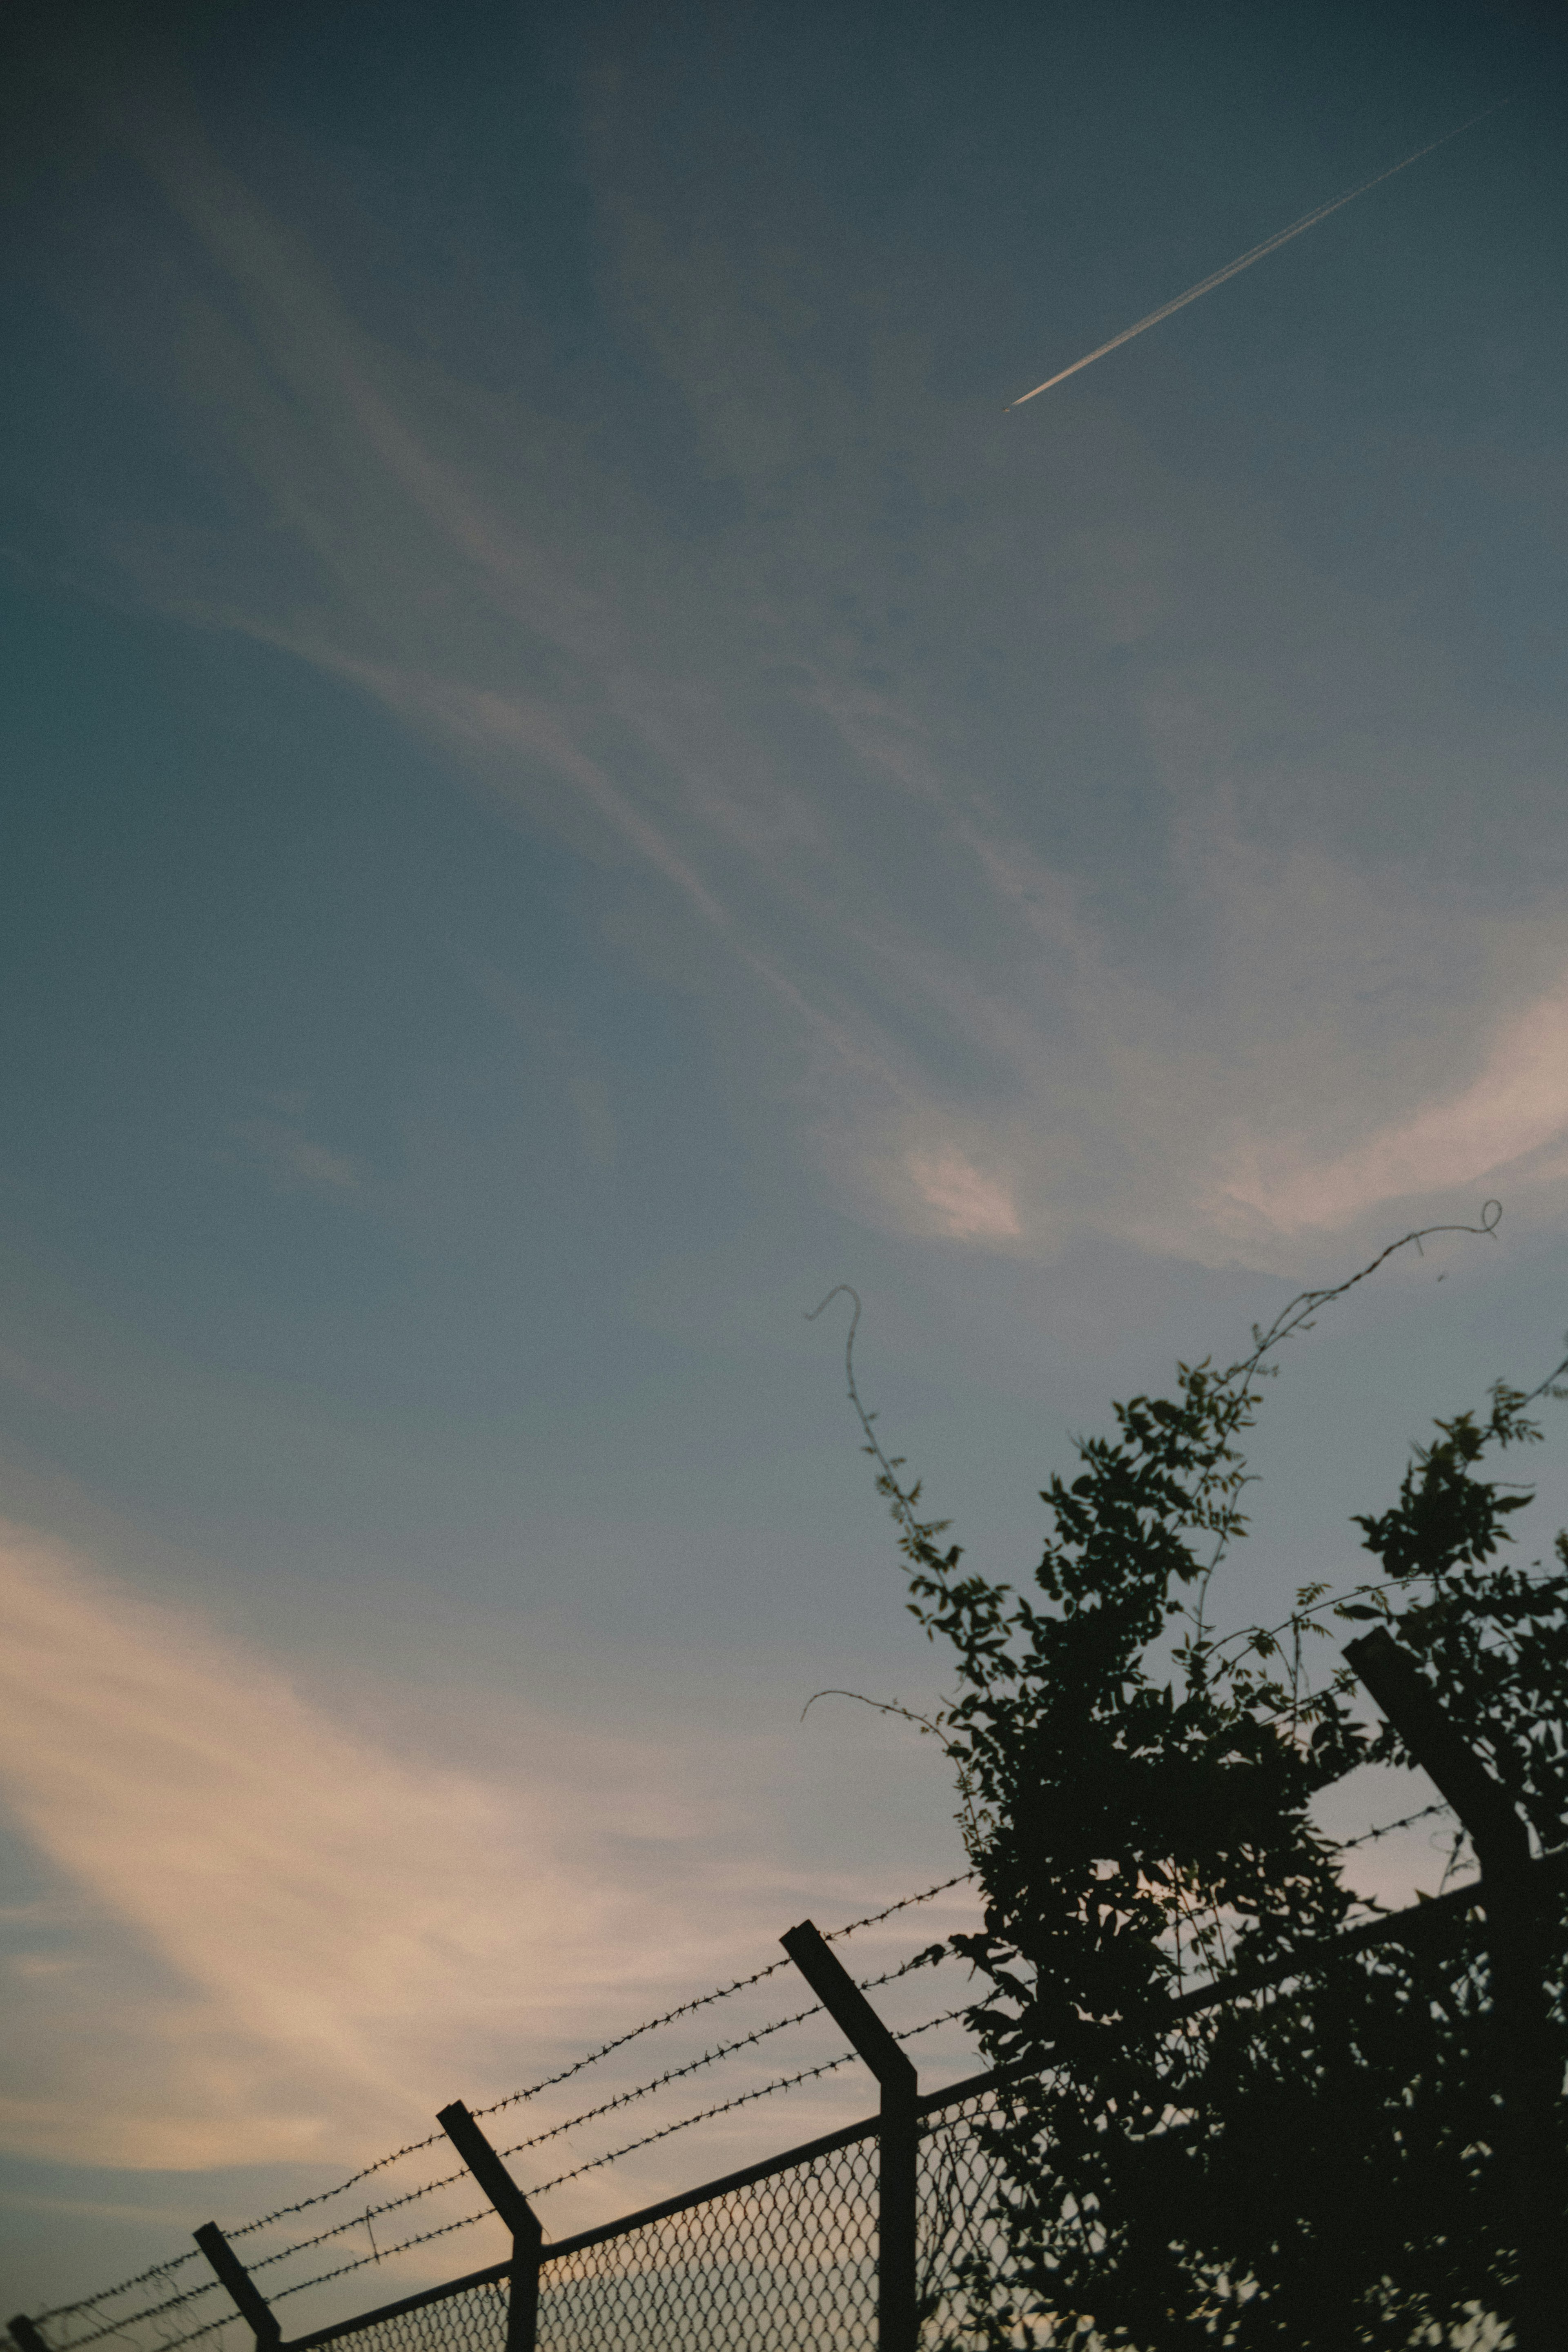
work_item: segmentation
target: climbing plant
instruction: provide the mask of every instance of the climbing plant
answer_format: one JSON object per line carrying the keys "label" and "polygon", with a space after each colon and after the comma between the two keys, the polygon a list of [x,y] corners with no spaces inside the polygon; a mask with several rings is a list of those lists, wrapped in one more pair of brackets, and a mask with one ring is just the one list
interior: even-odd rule
{"label": "climbing plant", "polygon": [[[1340,1658],[1334,1636],[1381,1620],[1420,1661],[1446,1706],[1524,1811],[1544,1849],[1567,1838],[1568,1548],[1527,1567],[1508,1557],[1510,1524],[1531,1496],[1500,1474],[1501,1457],[1541,1436],[1531,1408],[1561,1390],[1566,1364],[1528,1393],[1499,1381],[1483,1404],[1456,1412],[1408,1462],[1386,1509],[1354,1519],[1375,1569],[1342,1589],[1306,1586],[1282,1623],[1219,1631],[1211,1614],[1218,1570],[1248,1530],[1246,1441],[1281,1347],[1392,1255],[1426,1238],[1409,1234],[1344,1284],[1300,1295],[1234,1364],[1180,1364],[1170,1393],[1117,1403],[1109,1433],[1079,1442],[1077,1472],[1045,1487],[1046,1540],[1029,1586],[995,1582],[970,1570],[900,1457],[887,1454],[847,1350],[849,1390],[880,1491],[897,1523],[913,1615],[953,1659],[953,1694],[929,1724],[955,1765],[963,1827],[984,1900],[982,1929],[953,1939],[980,1976],[972,2022],[990,2060],[1020,2069],[991,2128],[1007,2260],[972,2259],[965,2343],[1149,2347],[1290,2346],[1295,2352],[1468,2342],[1506,2311],[1515,2266],[1498,2164],[1497,2072],[1489,2045],[1484,1937],[1462,1906],[1440,1937],[1336,1951],[1356,1903],[1341,1847],[1314,1821],[1314,1801],[1358,1765],[1407,1760]],[[1548,1924],[1557,2030],[1566,1943],[1557,1915]],[[1202,1986],[1236,1978],[1254,1989],[1194,2007]]]}

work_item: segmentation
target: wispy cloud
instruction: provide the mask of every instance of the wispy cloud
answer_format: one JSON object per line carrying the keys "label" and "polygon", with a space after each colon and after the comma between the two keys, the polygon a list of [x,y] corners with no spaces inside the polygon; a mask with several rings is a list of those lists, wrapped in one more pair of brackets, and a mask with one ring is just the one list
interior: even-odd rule
{"label": "wispy cloud", "polygon": [[301,1190],[339,1196],[353,1194],[363,1187],[363,1172],[353,1157],[321,1145],[293,1123],[263,1116],[232,1122],[228,1133],[250,1159],[266,1171],[275,1188],[287,1192]]}
{"label": "wispy cloud", "polygon": [[1288,1234],[1304,1228],[1338,1229],[1390,1202],[1470,1187],[1510,1175],[1523,1187],[1562,1177],[1562,1146],[1568,1145],[1568,991],[1559,987],[1512,1016],[1487,1049],[1479,1073],[1468,1082],[1442,1091],[1412,1114],[1382,1126],[1350,1150],[1319,1158],[1304,1136],[1266,1151],[1253,1146],[1221,1186],[1240,1204]]}
{"label": "wispy cloud", "polygon": [[[1475,789],[1465,764],[1496,752],[1397,609],[1351,598],[1272,535],[1270,520],[1169,478],[1137,443],[1089,417],[1055,470],[1024,478],[966,404],[942,400],[908,352],[868,350],[863,387],[787,326],[816,299],[789,251],[749,247],[743,226],[680,226],[631,95],[595,96],[588,129],[606,253],[626,326],[681,404],[739,519],[694,550],[671,533],[658,500],[570,417],[486,394],[374,341],[302,236],[273,218],[183,117],[128,118],[127,138],[161,193],[177,327],[165,396],[195,402],[271,519],[267,538],[126,547],[148,595],[208,623],[245,629],[354,684],[438,742],[502,813],[562,833],[666,929],[702,942],[709,1010],[823,1181],[863,1217],[992,1249],[1047,1253],[1077,1225],[1199,1257],[1296,1264],[1312,1241],[1397,1197],[1436,1201],[1509,1163],[1512,1209],[1558,1201],[1548,1076],[1530,1024],[1563,893],[1544,876],[1529,909],[1433,882],[1427,823],[1408,856],[1358,856],[1354,821],[1370,793],[1430,807]],[[1058,677],[1139,652],[1121,708],[1122,758],[1146,771],[1136,803],[1111,826],[1090,773],[1105,715],[1073,722],[1032,697],[1043,646]],[[301,1137],[252,1139],[282,1180],[349,1193],[353,1163]],[[889,531],[878,482],[895,446],[915,523]],[[1190,581],[1200,570],[1218,600],[1206,635],[1194,624]],[[1521,720],[1510,758],[1529,767],[1551,730]],[[1491,1076],[1473,1077],[1491,1038],[1518,1034]],[[994,698],[971,688],[978,673],[1011,682]]]}
{"label": "wispy cloud", "polygon": [[10,2145],[58,2159],[159,2168],[343,2157],[430,2130],[434,2109],[458,2088],[509,2087],[549,2050],[586,2048],[629,2002],[642,2015],[670,1979],[710,1978],[790,1905],[763,1857],[752,1889],[729,1877],[726,1924],[683,1916],[685,1861],[698,1820],[681,1791],[679,1759],[651,1758],[604,1733],[543,1727],[525,1775],[444,1769],[332,1720],[260,1654],[219,1635],[191,1612],[140,1600],[58,1546],[11,1528],[0,1533],[0,1797],[72,1895],[10,1926],[23,1938],[11,1986],[50,2063],[36,2086],[24,2068],[0,2103],[0,2133]]}
{"label": "wispy cloud", "polygon": [[[105,1918],[120,1922],[160,1964],[129,1997],[140,2028],[128,2040],[144,2064],[153,2041],[168,2073],[163,2097],[148,2103],[116,2067],[100,2079],[102,2031],[89,2037],[94,2063],[58,2097],[11,2101],[5,2134],[47,2154],[163,2167],[299,2156],[427,2116],[433,2028],[445,1987],[459,1978],[481,2009],[501,1958],[510,2006],[560,1988],[559,1958],[605,1923],[555,1862],[539,1801],[454,1773],[418,1769],[332,1727],[267,1664],[227,1645],[189,1616],[130,1599],[58,1549],[10,1530],[0,1551],[5,1626],[0,1772],[7,1802],[39,1848]],[[101,1970],[87,1969],[82,1997],[101,1996]]]}
{"label": "wispy cloud", "polygon": [[974,1169],[960,1151],[952,1149],[940,1152],[913,1154],[909,1170],[920,1194],[951,1238],[1012,1240],[1021,1233],[1017,1213],[1005,1187]]}
{"label": "wispy cloud", "polygon": [[[747,1788],[775,1780],[801,1742],[792,1714],[778,1732],[693,1722],[689,1741],[544,1717],[466,1769],[428,1762],[394,1690],[376,1690],[374,1732],[364,1692],[336,1718],[252,1646],[219,1633],[195,1611],[148,1601],[56,1542],[0,1527],[0,1800],[36,1848],[59,1891],[7,1918],[9,2003],[21,2021],[0,2104],[0,2141],[54,2161],[170,2168],[294,2161],[338,2167],[430,2132],[436,2108],[456,2094],[494,2097],[696,1990],[753,1969],[802,1906],[847,1917],[867,1905],[867,1881],[813,1867],[808,1895],[788,1857],[759,1848]],[[622,2179],[589,2179],[589,2210],[629,2200]],[[752,2116],[764,2145],[789,2124]],[[436,1734],[448,1755],[461,1743],[449,1724]],[[697,2160],[675,2145],[676,2179]]]}

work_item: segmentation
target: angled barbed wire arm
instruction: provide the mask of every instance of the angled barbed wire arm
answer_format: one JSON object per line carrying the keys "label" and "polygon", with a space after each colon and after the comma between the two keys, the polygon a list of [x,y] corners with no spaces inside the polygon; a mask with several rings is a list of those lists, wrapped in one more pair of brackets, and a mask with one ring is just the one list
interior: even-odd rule
{"label": "angled barbed wire arm", "polygon": [[529,2201],[463,2102],[458,2100],[438,2112],[437,2119],[511,2235],[512,2248],[506,2352],[535,2352],[542,2237],[542,2228]]}
{"label": "angled barbed wire arm", "polygon": [[878,2251],[878,2352],[915,2352],[919,2323],[917,2265],[917,2181],[919,2140],[918,2075],[914,2064],[809,1919],[786,1932],[780,1942],[823,2006],[877,2078],[880,2089]]}
{"label": "angled barbed wire arm", "polygon": [[216,2222],[209,2222],[194,2232],[195,2239],[217,2277],[252,2330],[258,2352],[270,2352],[281,2343],[281,2326],[245,2265],[236,2256]]}
{"label": "angled barbed wire arm", "polygon": [[1507,1792],[1451,1720],[1413,1655],[1382,1626],[1345,1644],[1344,1654],[1380,1709],[1468,1832],[1480,1865],[1500,2076],[1522,2272],[1513,2330],[1521,2352],[1564,2352],[1568,2345],[1563,2234],[1568,2226],[1568,2176],[1556,2114],[1560,2083],[1553,2061],[1539,1898],[1526,1825]]}

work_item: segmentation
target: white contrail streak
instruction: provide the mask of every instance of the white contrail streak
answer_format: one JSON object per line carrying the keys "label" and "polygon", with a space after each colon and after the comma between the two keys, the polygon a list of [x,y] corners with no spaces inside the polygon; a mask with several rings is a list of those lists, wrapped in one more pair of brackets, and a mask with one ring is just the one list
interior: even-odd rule
{"label": "white contrail streak", "polygon": [[1040,395],[1243,271],[1360,196],[1418,162],[1510,102],[1505,98],[1346,194],[1321,205],[1235,259],[1005,406],[1010,411]]}

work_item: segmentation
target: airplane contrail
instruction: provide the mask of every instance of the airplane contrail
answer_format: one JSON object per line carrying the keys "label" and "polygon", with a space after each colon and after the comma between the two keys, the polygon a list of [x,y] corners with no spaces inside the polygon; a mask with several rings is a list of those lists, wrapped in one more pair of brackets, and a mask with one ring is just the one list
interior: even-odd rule
{"label": "airplane contrail", "polygon": [[1033,400],[1263,258],[1365,193],[1405,170],[1510,102],[1506,97],[1351,191],[1321,205],[1235,259],[1005,406],[1005,413]]}

